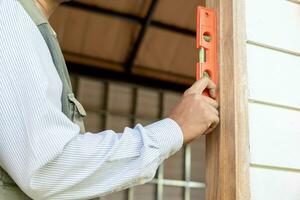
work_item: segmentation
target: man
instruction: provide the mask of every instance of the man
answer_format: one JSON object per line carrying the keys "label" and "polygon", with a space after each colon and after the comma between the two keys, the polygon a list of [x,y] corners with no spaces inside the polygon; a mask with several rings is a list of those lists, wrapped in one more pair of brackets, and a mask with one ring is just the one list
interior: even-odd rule
{"label": "man", "polygon": [[83,108],[73,95],[69,83],[69,79],[61,53],[53,32],[47,21],[48,17],[63,0],[0,0],[0,149],[0,165],[13,179],[26,195],[22,194],[11,184],[7,184],[3,176],[1,181],[5,185],[0,187],[0,199],[27,199],[26,194],[34,199],[88,199],[107,194],[150,181],[153,177],[159,164],[180,149],[183,143],[187,143],[204,134],[211,132],[216,126],[219,120],[216,101],[201,94],[208,87],[211,96],[215,97],[216,87],[209,79],[205,78],[197,82],[185,92],[179,104],[174,108],[169,117],[145,127],[138,125],[134,128],[125,128],[123,133],[119,134],[109,130],[97,134],[85,133],[81,118],[85,113]]}

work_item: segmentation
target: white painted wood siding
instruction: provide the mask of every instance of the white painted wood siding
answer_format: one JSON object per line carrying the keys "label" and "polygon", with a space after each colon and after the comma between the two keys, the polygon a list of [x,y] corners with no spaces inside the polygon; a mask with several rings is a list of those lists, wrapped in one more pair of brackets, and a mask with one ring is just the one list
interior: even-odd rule
{"label": "white painted wood siding", "polygon": [[292,52],[298,53],[300,55],[300,3],[299,4],[286,0],[246,0],[247,35],[249,40],[253,42],[269,46],[273,48],[277,48]]}
{"label": "white painted wood siding", "polygon": [[254,164],[295,169],[300,169],[300,112],[293,110],[255,103],[249,103],[249,123],[251,155],[251,163]]}
{"label": "white painted wood siding", "polygon": [[[297,56],[265,48],[250,44],[248,44],[247,47],[248,79],[249,97],[250,99],[291,107],[300,109],[300,56]],[[299,41],[300,39],[300,32],[299,34]]]}
{"label": "white painted wood siding", "polygon": [[250,168],[251,200],[300,200],[300,5],[297,1],[281,0],[246,0],[247,59],[248,79],[249,101],[249,124],[250,146]]}
{"label": "white painted wood siding", "polygon": [[300,173],[292,171],[282,170],[278,170],[270,168],[269,169],[261,168],[251,168],[250,172],[251,178],[252,194],[252,199],[259,200],[299,200],[300,194],[299,186],[300,184]]}

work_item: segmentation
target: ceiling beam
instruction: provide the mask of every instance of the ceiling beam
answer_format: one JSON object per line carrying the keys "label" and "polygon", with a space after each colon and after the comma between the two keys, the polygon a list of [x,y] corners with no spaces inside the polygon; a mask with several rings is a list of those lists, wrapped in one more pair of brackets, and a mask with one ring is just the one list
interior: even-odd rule
{"label": "ceiling beam", "polygon": [[142,25],[142,27],[137,38],[134,43],[131,51],[125,64],[125,70],[126,72],[130,72],[132,70],[132,66],[133,66],[140,48],[146,33],[150,25],[155,9],[158,3],[158,0],[152,0],[151,4],[147,12],[147,14],[143,20]]}
{"label": "ceiling beam", "polygon": [[[69,2],[64,4],[65,6],[75,8],[92,12],[105,15],[119,18],[123,20],[127,20],[134,23],[143,24],[144,18],[142,17],[127,13],[117,11],[110,9],[105,8],[86,4],[74,1]],[[181,27],[174,25],[155,20],[152,20],[150,24],[151,26],[155,27],[169,31],[175,32],[186,35],[194,37],[196,34],[195,30],[188,29],[183,27]]]}

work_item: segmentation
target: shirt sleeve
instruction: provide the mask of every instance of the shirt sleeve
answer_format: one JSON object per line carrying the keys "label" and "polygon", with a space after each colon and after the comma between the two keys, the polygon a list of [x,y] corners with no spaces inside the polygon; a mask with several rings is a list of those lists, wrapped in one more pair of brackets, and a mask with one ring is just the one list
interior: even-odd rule
{"label": "shirt sleeve", "polygon": [[150,181],[154,177],[156,170],[160,163],[178,150],[182,144],[182,135],[178,126],[172,119],[165,119],[145,127],[138,125],[133,129],[125,128],[124,133],[116,133],[112,131],[107,131],[97,134],[87,133],[83,135],[79,135],[71,141],[65,148],[61,155],[35,172],[31,180],[31,187],[45,197],[53,199],[75,199],[90,198],[104,195]]}
{"label": "shirt sleeve", "polygon": [[180,149],[183,143],[182,131],[175,121],[167,118],[145,127],[138,125],[134,129],[126,127],[122,133],[118,133],[108,130],[95,134],[89,133],[79,134],[79,127],[68,119],[62,112],[60,99],[62,90],[62,85],[44,41],[38,30],[17,1],[13,0],[0,1],[0,121],[0,164],[12,177],[25,193],[35,199],[86,199],[101,196],[139,184],[144,183],[152,179],[160,163]]}

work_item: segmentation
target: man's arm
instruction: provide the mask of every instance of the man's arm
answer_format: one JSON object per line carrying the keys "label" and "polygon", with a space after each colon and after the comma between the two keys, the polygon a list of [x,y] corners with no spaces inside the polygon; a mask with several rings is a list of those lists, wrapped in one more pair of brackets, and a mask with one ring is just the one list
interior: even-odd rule
{"label": "man's arm", "polygon": [[138,125],[134,129],[126,128],[122,134],[118,134],[108,130],[98,134],[93,134],[87,133],[83,135],[79,135],[69,143],[58,157],[35,172],[31,180],[31,188],[39,192],[42,196],[60,199],[74,199],[101,196],[150,181],[155,174],[157,168],[161,162],[172,154],[179,150],[182,144],[182,139],[180,129],[176,123],[170,119],[166,119],[145,127]]}
{"label": "man's arm", "polygon": [[[36,199],[71,199],[88,198],[109,193],[151,180],[159,164],[181,148],[184,137],[186,142],[202,134],[199,130],[206,130],[218,114],[208,115],[210,109],[215,113],[214,102],[201,97],[201,90],[190,89],[172,115],[172,119],[166,119],[145,127],[138,125],[133,129],[125,128],[123,133],[116,133],[112,131],[106,131],[96,134],[87,133],[83,135],[79,134],[79,127],[70,121],[61,111],[61,84],[50,55],[45,44],[38,42],[43,40],[37,29],[16,0],[0,1],[0,20],[1,24],[0,55],[0,65],[1,69],[0,78],[0,164],[29,196]],[[206,87],[209,81],[205,80],[196,84]],[[201,109],[205,111],[205,115],[201,114]],[[196,113],[198,118],[192,118]]]}
{"label": "man's arm", "polygon": [[1,85],[0,108],[1,112],[0,119],[0,151],[1,165],[27,194],[33,198],[38,199],[50,198],[55,199],[72,199],[85,198],[102,195],[148,181],[153,177],[158,166],[163,160],[181,148],[183,141],[183,136],[180,128],[172,119],[166,119],[146,127],[138,125],[134,129],[126,128],[123,133],[116,133],[112,131],[106,131],[96,134],[79,134],[79,127],[70,121],[61,111],[61,83],[52,62],[49,52],[45,51],[45,46],[36,43],[40,38],[39,32],[31,21],[24,17],[24,12],[16,0],[2,1],[1,10],[1,70],[0,81]]}

